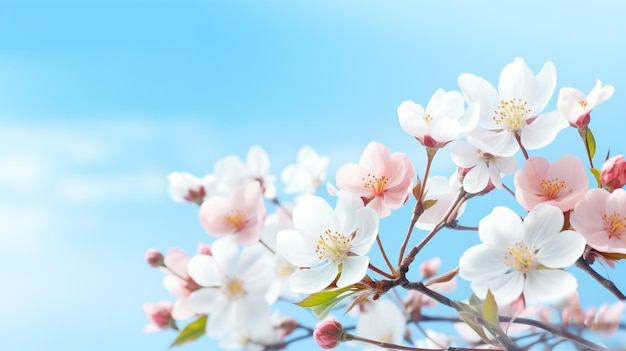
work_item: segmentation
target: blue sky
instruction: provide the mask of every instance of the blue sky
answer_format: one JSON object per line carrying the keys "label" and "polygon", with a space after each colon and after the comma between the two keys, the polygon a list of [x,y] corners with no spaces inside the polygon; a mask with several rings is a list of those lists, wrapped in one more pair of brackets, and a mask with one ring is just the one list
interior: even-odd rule
{"label": "blue sky", "polygon": [[[174,204],[167,196],[166,174],[176,170],[202,175],[211,172],[216,159],[233,153],[243,157],[250,146],[259,144],[270,154],[274,175],[294,161],[297,149],[307,143],[331,159],[329,180],[343,163],[357,161],[364,146],[373,139],[410,155],[419,173],[423,173],[424,151],[398,126],[396,107],[407,98],[425,105],[436,88],[457,89],[457,75],[468,71],[495,83],[502,67],[521,55],[536,73],[548,59],[556,64],[558,88],[570,85],[588,93],[597,78],[617,88],[614,97],[594,112],[592,126],[598,140],[598,153],[623,153],[624,114],[621,107],[626,89],[626,53],[624,9],[620,2],[575,3],[570,1],[477,2],[357,1],[210,1],[170,0],[48,1],[21,0],[0,2],[0,269],[5,283],[0,292],[4,317],[0,319],[0,342],[5,350],[104,350],[165,349],[174,333],[142,334],[146,320],[141,309],[143,302],[170,299],[161,282],[161,274],[143,264],[145,249],[177,247],[193,252],[198,241],[210,241],[197,222],[197,211],[191,204]],[[477,239],[450,232],[435,240],[423,258],[437,254],[452,259]],[[547,152],[550,159],[567,152],[583,153],[573,130],[564,130]],[[490,201],[479,199],[463,218],[468,225],[489,212]],[[384,222],[384,230],[403,235],[408,219],[406,215]],[[591,301],[613,301],[592,282],[581,277],[581,285],[595,294]],[[453,171],[449,157],[444,152],[436,162],[435,174],[448,175]],[[609,274],[625,287],[623,264]],[[213,345],[207,340],[182,348],[193,351]],[[460,244],[449,249],[450,237]],[[444,268],[451,268],[457,263],[449,260]],[[556,108],[556,92],[549,109]]]}

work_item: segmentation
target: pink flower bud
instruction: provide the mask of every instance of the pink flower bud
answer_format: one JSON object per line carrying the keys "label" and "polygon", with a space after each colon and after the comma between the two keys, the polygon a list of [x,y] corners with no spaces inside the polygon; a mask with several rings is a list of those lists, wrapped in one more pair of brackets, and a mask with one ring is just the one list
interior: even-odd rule
{"label": "pink flower bud", "polygon": [[291,318],[285,318],[280,322],[279,327],[281,331],[282,337],[288,336],[290,334],[296,329],[298,328],[299,324],[295,319]]}
{"label": "pink flower bud", "polygon": [[160,267],[164,266],[164,257],[162,253],[156,249],[153,248],[146,251],[145,258],[146,262],[152,267]]}
{"label": "pink flower bud", "polygon": [[143,308],[151,324],[146,325],[143,332],[152,332],[160,330],[164,330],[175,326],[174,320],[171,315],[173,307],[173,304],[169,302],[161,302],[157,303],[145,303]]}
{"label": "pink flower bud", "polygon": [[622,188],[626,183],[626,161],[622,155],[617,155],[605,161],[605,162],[602,166],[600,176],[601,183],[611,191],[615,189]]}
{"label": "pink flower bud", "polygon": [[434,257],[424,262],[420,265],[419,270],[423,278],[423,279],[427,279],[433,276],[437,273],[440,268],[441,264],[441,259],[438,257]]}
{"label": "pink flower bud", "polygon": [[197,249],[197,254],[200,255],[207,255],[212,256],[212,251],[209,245],[204,243],[199,243]]}
{"label": "pink flower bud", "polygon": [[331,349],[336,347],[343,339],[344,334],[344,330],[341,324],[337,320],[331,319],[322,321],[316,325],[313,333],[313,337],[320,347],[324,349]]}

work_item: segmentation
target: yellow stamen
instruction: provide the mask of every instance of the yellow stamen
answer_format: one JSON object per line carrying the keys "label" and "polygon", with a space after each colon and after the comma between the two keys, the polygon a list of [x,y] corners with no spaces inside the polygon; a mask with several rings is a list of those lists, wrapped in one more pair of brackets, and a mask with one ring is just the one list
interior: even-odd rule
{"label": "yellow stamen", "polygon": [[430,125],[431,121],[432,123],[433,117],[428,114],[424,117],[423,116],[424,122],[425,120],[427,124]]}
{"label": "yellow stamen", "polygon": [[241,231],[245,226],[247,222],[244,212],[240,210],[232,210],[229,214],[224,217],[224,223],[234,229],[234,231]]}
{"label": "yellow stamen", "polygon": [[239,299],[247,294],[246,290],[244,288],[244,283],[241,279],[235,278],[231,278],[233,279],[229,279],[223,288],[223,293],[227,296],[229,300],[234,301]]}
{"label": "yellow stamen", "polygon": [[535,247],[530,248],[530,247],[519,242],[517,242],[512,246],[507,248],[507,252],[504,256],[505,261],[505,265],[515,270],[520,272],[527,273],[531,270],[536,268],[538,265],[536,254],[537,251]]}
{"label": "yellow stamen", "polygon": [[626,228],[626,217],[620,217],[620,214],[615,211],[609,215],[603,213],[602,219],[604,226],[605,231],[608,233],[610,238],[616,237],[614,238],[620,239],[623,232]]}
{"label": "yellow stamen", "polygon": [[566,183],[558,178],[552,178],[554,179],[547,180],[545,179],[541,181],[540,186],[542,193],[541,195],[548,200],[552,200],[558,197],[561,191],[567,188]]}
{"label": "yellow stamen", "polygon": [[586,108],[588,104],[589,103],[585,100],[578,100],[578,102],[583,109],[587,109]]}
{"label": "yellow stamen", "polygon": [[364,187],[372,190],[373,195],[382,195],[385,186],[388,182],[388,177],[384,176],[380,177],[376,177],[374,174],[368,173],[367,177],[361,178],[364,183]]}
{"label": "yellow stamen", "polygon": [[321,235],[317,241],[316,251],[319,259],[325,259],[331,263],[340,263],[347,257],[351,247],[351,241],[353,237],[348,237],[336,231],[332,233],[330,229],[328,229]]}
{"label": "yellow stamen", "polygon": [[518,98],[519,99],[513,99],[506,101],[501,99],[500,104],[494,112],[493,121],[498,125],[502,125],[502,128],[510,132],[513,131],[518,131],[527,125],[526,120],[531,110],[527,107],[528,103]]}

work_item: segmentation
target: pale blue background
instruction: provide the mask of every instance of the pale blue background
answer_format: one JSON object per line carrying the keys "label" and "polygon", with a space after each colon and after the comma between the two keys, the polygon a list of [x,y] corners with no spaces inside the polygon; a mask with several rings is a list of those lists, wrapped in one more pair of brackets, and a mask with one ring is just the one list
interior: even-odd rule
{"label": "pale blue background", "polygon": [[[559,87],[572,86],[588,93],[598,79],[617,88],[614,97],[594,112],[592,126],[598,138],[598,154],[624,152],[624,104],[626,87],[624,6],[619,1],[481,1],[239,1],[139,0],[63,1],[5,0],[0,3],[0,270],[1,283],[0,349],[7,350],[166,350],[175,333],[144,334],[143,303],[171,299],[162,286],[162,274],[144,265],[145,249],[179,247],[193,253],[198,241],[210,241],[197,222],[196,207],[169,201],[165,176],[174,170],[203,175],[210,172],[216,159],[232,153],[242,156],[253,143],[263,146],[271,158],[274,175],[295,160],[296,149],[307,143],[331,159],[329,180],[342,163],[357,161],[365,145],[372,140],[383,142],[393,150],[410,154],[420,175],[426,159],[417,143],[400,129],[395,108],[407,98],[425,105],[436,88],[457,89],[457,75],[469,71],[496,83],[500,70],[516,56],[523,56],[536,73],[548,59],[555,63],[558,74],[557,90],[548,110],[554,110]],[[437,255],[444,257],[444,269],[451,269],[464,249],[478,241],[473,233],[443,232],[423,254],[422,259]],[[385,242],[393,247],[404,234],[409,218],[407,209],[381,224]],[[556,144],[547,149],[550,159],[568,151],[583,155],[575,130],[568,129],[559,134]],[[476,200],[461,219],[463,224],[472,225],[496,203],[515,204],[508,200]],[[580,280],[586,305],[615,300],[586,277]],[[453,169],[446,151],[438,157],[433,173],[449,176]],[[615,271],[607,271],[621,287],[626,288],[623,263]],[[180,350],[208,350],[215,344],[206,339]],[[463,282],[456,298],[466,298],[468,290]]]}

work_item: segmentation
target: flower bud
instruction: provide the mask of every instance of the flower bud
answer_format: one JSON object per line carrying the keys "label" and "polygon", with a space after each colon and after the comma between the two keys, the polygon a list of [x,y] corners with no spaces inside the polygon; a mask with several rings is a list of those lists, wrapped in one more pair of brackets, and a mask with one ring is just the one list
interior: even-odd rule
{"label": "flower bud", "polygon": [[290,335],[294,330],[298,328],[299,324],[295,319],[291,318],[285,318],[280,322],[279,327],[280,329],[283,337]]}
{"label": "flower bud", "polygon": [[438,271],[440,269],[441,263],[441,259],[438,257],[434,257],[424,262],[420,265],[419,270],[424,280],[434,276]]}
{"label": "flower bud", "polygon": [[157,268],[155,267],[160,267],[164,266],[164,257],[162,253],[156,249],[153,248],[146,251],[145,258],[146,262],[152,267]]}
{"label": "flower bud", "polygon": [[601,183],[611,191],[623,187],[626,183],[626,161],[622,155],[617,155],[605,161],[605,162],[602,166],[600,176]]}
{"label": "flower bud", "polygon": [[197,249],[197,254],[200,255],[207,255],[212,256],[212,251],[209,245],[205,243],[199,243]]}
{"label": "flower bud", "polygon": [[313,337],[320,347],[324,349],[331,349],[336,347],[343,339],[344,334],[344,330],[342,326],[338,321],[333,319],[331,319],[322,321],[316,325],[313,333]]}
{"label": "flower bud", "polygon": [[143,308],[151,324],[146,325],[144,329],[145,332],[152,332],[160,330],[164,330],[170,328],[170,327],[175,328],[175,324],[174,320],[171,315],[173,307],[173,304],[169,302],[162,302],[158,303],[145,303]]}

